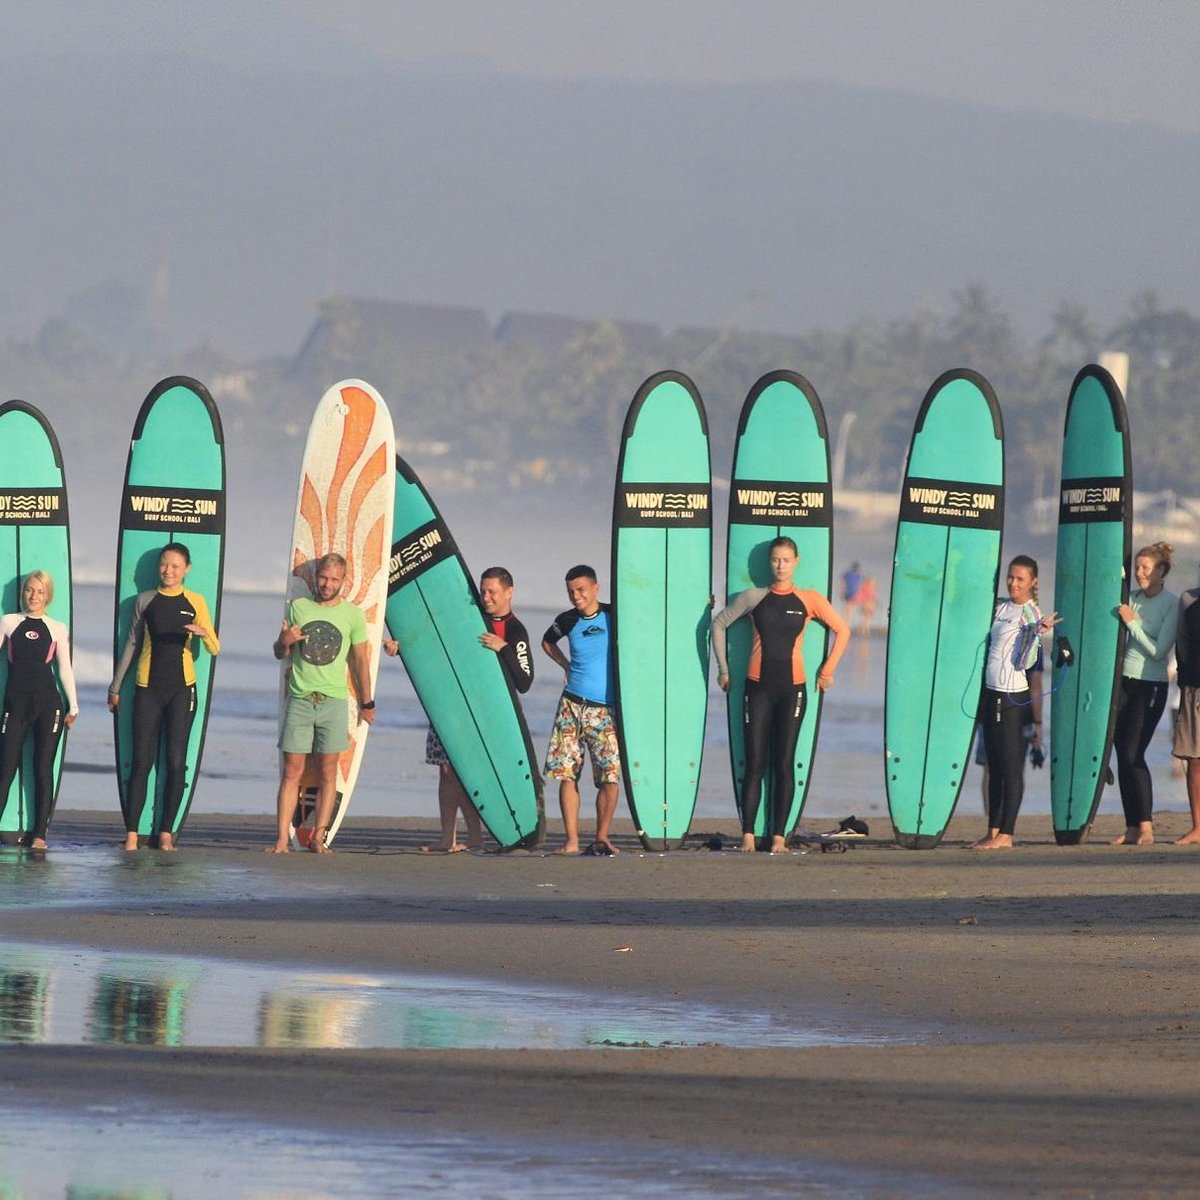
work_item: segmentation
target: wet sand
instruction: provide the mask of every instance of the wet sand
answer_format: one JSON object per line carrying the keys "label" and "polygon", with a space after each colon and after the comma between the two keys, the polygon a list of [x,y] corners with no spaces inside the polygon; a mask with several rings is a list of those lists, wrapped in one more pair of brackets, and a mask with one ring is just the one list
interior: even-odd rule
{"label": "wet sand", "polygon": [[[879,838],[841,854],[747,856],[698,850],[643,857],[624,822],[615,859],[571,859],[535,854],[429,856],[417,852],[432,836],[431,822],[353,821],[328,855],[267,856],[268,819],[194,815],[176,855],[120,856],[116,821],[96,814],[60,813],[47,867],[70,857],[72,846],[110,844],[117,885],[136,879],[129,903],[107,891],[99,906],[0,910],[0,934],[9,939],[206,955],[260,962],[469,976],[673,997],[870,1027],[909,1042],[743,1051],[721,1047],[572,1051],[297,1051],[6,1046],[7,1078],[26,1099],[59,1105],[118,1094],[270,1119],[303,1119],[318,1096],[323,1127],[496,1133],[561,1142],[594,1138],[695,1151],[796,1157],[905,1176],[930,1175],[979,1195],[1195,1196],[1200,1162],[1194,1115],[1200,1095],[1200,849],[1168,845],[1187,825],[1181,813],[1163,814],[1154,848],[1110,847],[1120,819],[1103,816],[1088,846],[1057,848],[1044,817],[1019,825],[1017,850],[979,855],[964,849],[982,831],[980,818],[960,817],[937,851],[905,852]],[[729,822],[702,821],[698,834],[734,832]]]}

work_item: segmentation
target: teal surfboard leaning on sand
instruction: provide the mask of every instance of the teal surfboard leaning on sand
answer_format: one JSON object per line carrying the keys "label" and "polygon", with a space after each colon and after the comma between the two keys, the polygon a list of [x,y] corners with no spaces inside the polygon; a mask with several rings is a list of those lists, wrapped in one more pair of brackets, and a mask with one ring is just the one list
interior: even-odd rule
{"label": "teal surfboard leaning on sand", "polygon": [[1127,569],[1131,552],[1132,492],[1129,430],[1125,402],[1116,383],[1104,368],[1090,364],[1077,374],[1070,393],[1064,427],[1056,560],[1054,606],[1060,618],[1055,635],[1066,638],[1074,653],[1073,665],[1057,671],[1051,706],[1050,770],[1053,825],[1058,845],[1078,844],[1087,838],[1103,788],[1112,742],[1126,629],[1114,612],[1129,596]]}
{"label": "teal surfboard leaning on sand", "polygon": [[1004,502],[1004,445],[1001,412],[991,385],[980,374],[962,369],[943,373],[927,393],[917,416],[903,480],[894,558],[888,632],[885,695],[885,771],[889,809],[897,843],[909,849],[929,849],[938,844],[953,813],[968,764],[981,690],[986,646],[997,594]]}
{"label": "teal surfboard leaning on sand", "polygon": [[[832,582],[832,496],[826,419],[819,397],[808,380],[791,371],[776,371],[764,376],[750,389],[739,418],[731,479],[727,547],[726,602],[749,588],[771,585],[768,546],[776,536],[792,537],[800,554],[794,585],[829,597]],[[752,640],[749,620],[739,620],[727,629],[727,649],[730,671],[727,707],[731,767],[739,811],[745,767],[743,701]],[[798,740],[795,758],[796,793],[785,830],[773,831],[789,836],[801,815],[808,791],[824,692],[812,686]],[[805,676],[814,681],[828,649],[828,633],[821,627],[822,636],[810,627],[804,642]],[[756,838],[766,837],[770,803],[761,803],[755,830]],[[764,800],[770,796],[770,772],[764,773]]]}
{"label": "teal surfboard leaning on sand", "polygon": [[[203,596],[219,633],[224,559],[226,512],[224,439],[218,410],[206,388],[194,379],[180,376],[165,379],[153,388],[142,405],[134,425],[121,500],[117,555],[114,630],[114,660],[119,658],[127,641],[137,594],[159,587],[158,565],[160,550],[171,541],[185,543],[192,559],[185,587]],[[193,638],[196,706],[187,746],[184,794],[171,832],[176,836],[184,825],[197,784],[212,693],[215,659]],[[133,719],[136,670],[130,669],[123,680],[114,726],[118,786],[123,814],[126,809],[133,754]],[[164,772],[161,761],[151,768],[146,802],[138,829],[139,841],[154,845],[160,832]]]}
{"label": "teal surfboard leaning on sand", "polygon": [[[54,597],[47,613],[72,628],[72,603],[70,540],[67,497],[61,452],[52,427],[39,409],[21,401],[7,402],[0,409],[0,613],[21,612],[23,579],[31,570],[46,570],[54,579]],[[33,739],[29,736],[19,771],[6,796],[0,798],[0,844],[17,844],[20,835],[31,828],[34,812]],[[57,797],[66,739],[65,728],[59,740],[54,763],[54,790]],[[0,653],[0,699],[7,685],[7,655]]]}
{"label": "teal surfboard leaning on sand", "polygon": [[446,524],[413,469],[397,455],[392,545],[389,570],[386,624],[399,649],[411,681],[459,779],[492,837],[504,848],[530,848],[539,842],[544,828],[541,773],[517,695],[496,652],[480,644],[479,638],[487,632],[475,583]]}
{"label": "teal surfboard leaning on sand", "polygon": [[662,372],[649,378],[636,393],[628,411],[623,430],[614,497],[611,568],[615,622],[614,679],[617,722],[626,795],[642,845],[653,852],[679,848],[689,831],[699,783],[708,699],[709,630],[711,615],[711,474],[707,418],[701,398],[692,381],[678,372]]}

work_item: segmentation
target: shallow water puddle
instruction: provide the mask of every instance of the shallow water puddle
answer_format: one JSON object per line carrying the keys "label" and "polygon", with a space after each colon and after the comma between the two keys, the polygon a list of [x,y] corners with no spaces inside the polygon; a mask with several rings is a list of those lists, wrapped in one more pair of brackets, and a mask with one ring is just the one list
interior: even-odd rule
{"label": "shallow water puddle", "polygon": [[282,1048],[505,1049],[562,1049],[717,1044],[738,1047],[806,1046],[908,1040],[867,1028],[818,1028],[765,1014],[642,996],[618,996],[490,981],[265,967],[225,960],[12,944],[0,949],[0,1042]]}
{"label": "shallow water puddle", "polygon": [[373,1200],[377,1197],[488,1197],[494,1200],[545,1200],[549,1198],[680,1197],[809,1197],[827,1200],[895,1200],[902,1197],[943,1200],[973,1196],[972,1190],[914,1176],[907,1177],[789,1159],[769,1159],[682,1150],[659,1150],[600,1142],[572,1145],[557,1134],[540,1141],[535,1130],[524,1140],[486,1136],[421,1135],[401,1128],[386,1134],[323,1131],[320,1122],[294,1127],[155,1105],[153,1109],[131,1103],[77,1109],[31,1107],[0,1090],[0,1120],[7,1135],[0,1147],[0,1199],[15,1200]]}

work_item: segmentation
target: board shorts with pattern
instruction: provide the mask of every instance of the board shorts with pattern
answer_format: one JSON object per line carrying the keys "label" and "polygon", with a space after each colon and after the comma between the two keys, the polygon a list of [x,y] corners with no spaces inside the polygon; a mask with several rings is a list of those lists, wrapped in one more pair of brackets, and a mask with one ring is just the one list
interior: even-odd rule
{"label": "board shorts with pattern", "polygon": [[585,748],[592,764],[593,783],[597,786],[618,782],[620,777],[620,761],[618,745],[611,709],[607,706],[588,702],[564,693],[561,698],[555,718],[544,768],[546,777],[563,781],[577,781],[582,774]]}
{"label": "board shorts with pattern", "polygon": [[439,767],[449,765],[450,761],[443,745],[434,728],[431,725],[428,729],[425,750],[425,764]]}
{"label": "board shorts with pattern", "polygon": [[1179,708],[1173,737],[1172,756],[1179,758],[1200,758],[1200,688],[1184,685],[1179,688]]}

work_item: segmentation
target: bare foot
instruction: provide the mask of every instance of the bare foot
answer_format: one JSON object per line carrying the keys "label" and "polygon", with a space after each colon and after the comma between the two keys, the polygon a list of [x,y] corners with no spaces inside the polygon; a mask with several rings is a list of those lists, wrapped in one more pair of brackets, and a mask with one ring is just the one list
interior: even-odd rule
{"label": "bare foot", "polygon": [[420,852],[430,854],[451,854],[465,851],[467,847],[457,843],[446,845],[439,843],[420,847]]}
{"label": "bare foot", "polygon": [[789,852],[787,848],[785,839],[780,835],[773,836],[769,853],[773,855],[778,854],[788,854]]}
{"label": "bare foot", "polygon": [[326,843],[326,838],[328,831],[328,827],[315,827],[309,841],[308,848],[310,852],[321,854],[329,854],[333,853],[331,849]]}
{"label": "bare foot", "polygon": [[555,855],[564,856],[578,856],[581,852],[577,841],[573,843],[568,843],[553,852]]}
{"label": "bare foot", "polygon": [[1154,844],[1153,825],[1148,823],[1139,827],[1135,844],[1138,846],[1145,846]]}
{"label": "bare foot", "polygon": [[1179,838],[1174,840],[1174,845],[1188,845],[1200,843],[1200,827],[1194,827]]}
{"label": "bare foot", "polygon": [[1003,834],[997,834],[982,839],[973,844],[969,849],[979,851],[1013,849],[1013,840],[1011,835]]}
{"label": "bare foot", "polygon": [[30,848],[34,850],[45,850],[49,848],[45,838],[37,837],[39,838],[34,838],[30,844]]}
{"label": "bare foot", "polygon": [[159,836],[159,843],[158,847],[160,851],[169,852],[174,852],[176,849],[173,842],[173,837],[171,833],[163,832]]}
{"label": "bare foot", "polygon": [[291,847],[288,839],[283,839],[270,846],[264,848],[264,852],[270,854],[286,854],[291,852]]}
{"label": "bare foot", "polygon": [[139,841],[137,832],[126,832],[123,849],[127,851],[137,851],[139,848]]}
{"label": "bare foot", "polygon": [[755,835],[752,833],[743,833],[741,843],[738,850],[742,853],[755,853],[757,848]]}
{"label": "bare foot", "polygon": [[1111,845],[1137,844],[1137,840],[1138,832],[1136,827],[1127,827],[1124,832],[1112,839]]}
{"label": "bare foot", "polygon": [[620,852],[617,847],[613,845],[611,841],[607,838],[601,838],[597,839],[598,843],[607,847],[611,855],[616,855]]}

